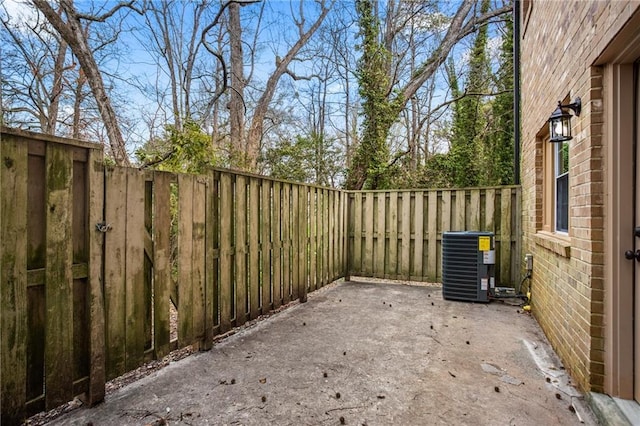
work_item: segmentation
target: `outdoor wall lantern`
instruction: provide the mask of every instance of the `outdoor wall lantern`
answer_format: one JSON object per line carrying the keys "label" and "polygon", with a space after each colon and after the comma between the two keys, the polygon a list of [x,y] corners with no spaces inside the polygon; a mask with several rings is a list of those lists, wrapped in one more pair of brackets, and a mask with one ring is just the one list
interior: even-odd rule
{"label": "outdoor wall lantern", "polygon": [[576,116],[580,116],[581,108],[581,100],[578,96],[574,102],[563,106],[559,100],[558,102],[558,106],[551,115],[548,120],[550,128],[550,142],[557,143],[567,141],[572,139],[571,130],[571,114],[564,109],[572,109],[575,115]]}

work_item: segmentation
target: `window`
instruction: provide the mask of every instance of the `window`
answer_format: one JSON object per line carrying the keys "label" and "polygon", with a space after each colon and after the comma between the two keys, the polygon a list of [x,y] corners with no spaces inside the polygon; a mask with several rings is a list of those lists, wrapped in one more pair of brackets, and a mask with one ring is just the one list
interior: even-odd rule
{"label": "window", "polygon": [[543,133],[539,135],[539,139],[542,157],[541,179],[542,187],[541,207],[542,219],[538,224],[538,229],[550,233],[565,237],[569,234],[569,147],[570,141],[559,143],[549,143],[548,128]]}
{"label": "window", "polygon": [[568,233],[568,223],[569,175],[569,164],[568,155],[569,147],[568,142],[553,143],[554,156],[555,210],[555,231]]}

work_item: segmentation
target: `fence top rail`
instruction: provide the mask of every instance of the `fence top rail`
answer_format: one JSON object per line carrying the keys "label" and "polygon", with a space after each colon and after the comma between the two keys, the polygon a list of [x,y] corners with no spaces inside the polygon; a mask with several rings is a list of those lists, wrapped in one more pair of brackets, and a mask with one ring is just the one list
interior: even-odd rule
{"label": "fence top rail", "polygon": [[1,131],[0,141],[4,140],[5,136],[18,137],[33,140],[60,144],[77,147],[98,150],[102,151],[104,147],[102,144],[75,139],[68,138],[34,132],[21,129],[7,127],[5,126],[0,126],[0,133]]}
{"label": "fence top rail", "polygon": [[522,187],[519,185],[498,185],[496,186],[465,187],[455,188],[417,188],[395,189],[362,190],[341,190],[350,194],[363,193],[378,193],[401,192],[428,192],[441,191],[445,192],[458,191],[481,190],[491,190],[514,189],[518,189]]}

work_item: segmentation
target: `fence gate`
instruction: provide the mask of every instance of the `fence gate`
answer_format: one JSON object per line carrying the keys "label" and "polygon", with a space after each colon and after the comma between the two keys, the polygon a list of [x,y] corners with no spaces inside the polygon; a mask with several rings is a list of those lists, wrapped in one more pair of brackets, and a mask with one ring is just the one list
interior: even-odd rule
{"label": "fence gate", "polygon": [[21,421],[24,416],[61,405],[80,393],[86,392],[90,400],[102,400],[104,391],[104,372],[101,365],[104,343],[102,332],[102,308],[100,275],[102,235],[95,230],[95,223],[101,222],[103,197],[102,146],[47,137],[46,141],[32,134],[15,133],[2,135],[2,161],[0,167],[1,220],[0,235],[0,327],[2,331],[0,375],[2,379],[1,389],[2,423],[13,424]]}

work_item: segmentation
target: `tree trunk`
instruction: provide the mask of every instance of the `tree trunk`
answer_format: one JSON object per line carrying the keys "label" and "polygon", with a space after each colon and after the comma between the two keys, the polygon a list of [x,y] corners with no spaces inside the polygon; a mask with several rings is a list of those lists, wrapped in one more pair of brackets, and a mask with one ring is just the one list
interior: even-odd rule
{"label": "tree trunk", "polygon": [[244,90],[245,86],[243,53],[242,42],[242,31],[240,19],[240,5],[233,3],[228,7],[229,17],[230,57],[230,93],[229,106],[230,142],[233,152],[231,153],[232,165],[238,166],[245,169],[248,165],[244,153],[248,152],[249,148],[244,140]]}
{"label": "tree trunk", "polygon": [[46,0],[31,0],[35,6],[39,9],[68,45],[78,60],[86,76],[94,96],[108,136],[112,155],[117,165],[128,165],[129,161],[115,111],[112,106],[104,85],[103,79],[90,47],[83,31],[79,16],[71,0],[61,0],[61,5],[67,17],[67,23],[57,14]]}
{"label": "tree trunk", "polygon": [[298,22],[299,38],[283,58],[277,58],[276,63],[276,68],[270,76],[268,80],[264,91],[262,95],[258,100],[247,136],[246,146],[247,150],[246,154],[248,170],[256,170],[263,134],[264,126],[264,122],[268,109],[270,103],[274,95],[277,84],[289,65],[293,60],[297,54],[313,35],[323,22],[335,0],[331,0],[331,6],[326,6],[324,0],[322,3],[322,9],[320,14],[308,30],[304,31],[304,18]]}

